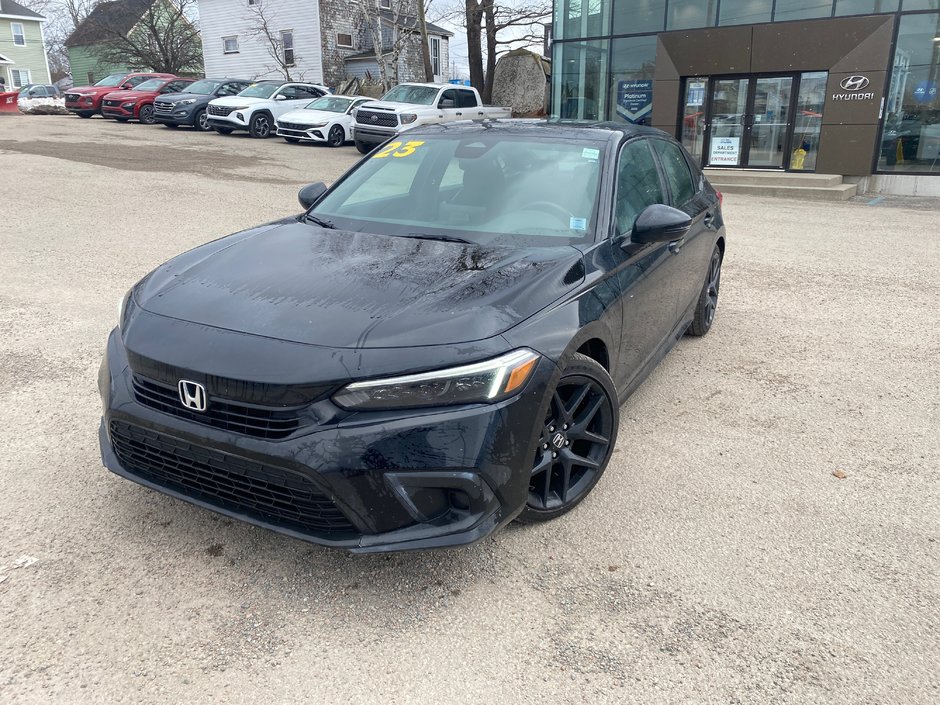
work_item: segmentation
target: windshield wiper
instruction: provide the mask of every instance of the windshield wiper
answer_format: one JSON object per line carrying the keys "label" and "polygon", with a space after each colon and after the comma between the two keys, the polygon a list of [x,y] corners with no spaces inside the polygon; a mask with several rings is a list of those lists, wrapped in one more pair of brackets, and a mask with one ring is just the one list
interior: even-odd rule
{"label": "windshield wiper", "polygon": [[305,215],[305,219],[314,223],[324,228],[329,229],[336,229],[335,224],[328,220],[321,219],[308,213]]}
{"label": "windshield wiper", "polygon": [[467,244],[476,244],[469,240],[457,237],[445,235],[434,235],[422,233],[409,233],[406,235],[398,235],[401,237],[416,239],[435,240],[447,242]]}

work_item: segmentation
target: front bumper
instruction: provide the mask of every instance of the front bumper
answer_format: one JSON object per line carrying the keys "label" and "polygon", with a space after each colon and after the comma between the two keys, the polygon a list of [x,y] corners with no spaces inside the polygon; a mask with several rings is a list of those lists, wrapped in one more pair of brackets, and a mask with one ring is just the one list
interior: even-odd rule
{"label": "front bumper", "polygon": [[327,399],[316,402],[318,418],[329,417],[322,406],[332,406],[337,416],[324,424],[313,423],[280,440],[267,440],[204,425],[144,405],[134,387],[134,376],[118,331],[112,332],[98,381],[104,407],[99,437],[104,465],[115,473],[143,485],[234,518],[318,544],[360,552],[393,551],[463,545],[480,540],[513,519],[525,505],[540,420],[546,403],[545,392],[557,368],[544,358],[521,394],[499,404],[397,412],[348,413],[340,411]]}
{"label": "front bumper", "polygon": [[127,109],[120,105],[114,106],[102,105],[101,113],[105,118],[124,119],[136,119],[135,108]]}
{"label": "front bumper", "polygon": [[89,100],[81,99],[77,101],[66,101],[65,106],[68,111],[78,114],[79,113],[100,112],[100,103],[93,98]]}
{"label": "front bumper", "polygon": [[377,145],[382,143],[398,134],[397,130],[393,128],[383,128],[369,127],[356,123],[353,127],[353,136],[355,141],[373,145]]}
{"label": "front bumper", "polygon": [[[208,117],[208,124],[214,128],[219,127],[234,130],[248,130],[251,113],[246,110],[242,111],[234,111],[226,116],[212,115],[210,110]],[[242,119],[237,118],[240,113],[242,115]]]}
{"label": "front bumper", "polygon": [[154,121],[163,124],[173,124],[183,126],[192,126],[194,123],[194,114],[196,109],[192,106],[185,106],[181,108],[174,108],[167,112],[160,111],[155,108],[153,115]]}
{"label": "front bumper", "polygon": [[327,127],[312,127],[301,129],[283,127],[278,123],[276,132],[277,136],[294,138],[302,141],[321,142],[325,142],[327,138],[326,134]]}

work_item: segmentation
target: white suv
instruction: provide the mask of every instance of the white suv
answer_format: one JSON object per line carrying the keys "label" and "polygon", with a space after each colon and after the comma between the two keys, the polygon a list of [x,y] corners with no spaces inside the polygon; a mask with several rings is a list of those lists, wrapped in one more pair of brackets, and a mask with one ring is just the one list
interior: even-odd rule
{"label": "white suv", "polygon": [[329,88],[317,84],[274,81],[260,81],[251,85],[236,96],[218,98],[208,102],[208,124],[220,134],[229,134],[235,130],[247,130],[252,137],[265,138],[273,134],[275,120],[286,112],[303,106],[315,99],[331,92]]}

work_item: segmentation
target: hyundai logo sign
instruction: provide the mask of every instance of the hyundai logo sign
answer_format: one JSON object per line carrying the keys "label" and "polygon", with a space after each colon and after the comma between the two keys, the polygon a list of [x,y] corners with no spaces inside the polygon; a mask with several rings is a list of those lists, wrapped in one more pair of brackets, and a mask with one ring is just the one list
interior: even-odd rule
{"label": "hyundai logo sign", "polygon": [[840,82],[840,86],[843,90],[850,91],[857,91],[865,89],[869,85],[870,81],[866,76],[855,75],[845,78]]}

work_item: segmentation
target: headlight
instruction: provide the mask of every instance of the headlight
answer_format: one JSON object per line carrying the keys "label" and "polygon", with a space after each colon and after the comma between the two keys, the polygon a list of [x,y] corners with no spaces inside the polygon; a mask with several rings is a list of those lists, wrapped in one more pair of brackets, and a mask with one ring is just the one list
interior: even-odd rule
{"label": "headlight", "polygon": [[118,318],[117,327],[122,330],[123,327],[125,314],[127,311],[127,305],[134,289],[131,289],[123,296],[119,303],[118,310]]}
{"label": "headlight", "polygon": [[324,127],[327,123],[325,122],[320,122],[316,123],[305,125],[305,129],[320,128]]}
{"label": "headlight", "polygon": [[406,114],[401,114],[400,118],[401,124],[409,124],[416,121],[418,115],[414,114],[410,114],[404,113]]}
{"label": "headlight", "polygon": [[133,109],[136,104],[136,102],[127,102],[122,104],[123,109]]}
{"label": "headlight", "polygon": [[529,349],[520,349],[487,361],[453,368],[397,377],[356,382],[348,385],[333,396],[333,401],[343,408],[359,410],[396,409],[476,403],[492,403],[500,401],[521,390],[533,372],[540,356]]}
{"label": "headlight", "polygon": [[185,99],[183,100],[177,101],[176,106],[182,106],[189,105],[194,103],[198,100],[196,99]]}

